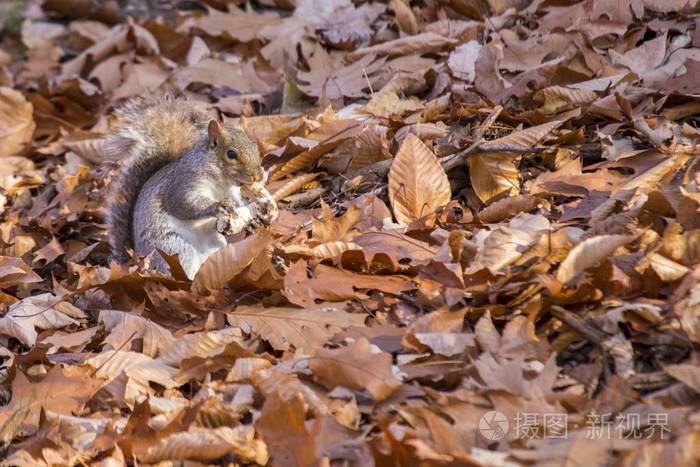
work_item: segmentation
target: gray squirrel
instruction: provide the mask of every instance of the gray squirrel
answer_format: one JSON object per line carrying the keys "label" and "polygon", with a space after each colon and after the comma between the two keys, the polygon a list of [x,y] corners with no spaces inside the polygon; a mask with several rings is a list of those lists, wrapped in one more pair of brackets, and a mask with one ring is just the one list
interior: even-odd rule
{"label": "gray squirrel", "polygon": [[[119,122],[115,132],[106,141],[107,152],[124,158],[109,191],[107,214],[108,235],[113,259],[121,263],[129,259],[128,248],[133,248],[138,256],[148,256],[157,248],[169,255],[177,255],[187,276],[192,279],[208,256],[226,245],[226,236],[251,227],[268,226],[277,218],[278,205],[263,186],[265,175],[257,146],[240,127],[221,125],[218,120],[209,118],[197,103],[164,95],[153,102],[142,99],[132,100],[117,111]],[[166,262],[157,253],[153,258],[158,269],[167,273]]]}

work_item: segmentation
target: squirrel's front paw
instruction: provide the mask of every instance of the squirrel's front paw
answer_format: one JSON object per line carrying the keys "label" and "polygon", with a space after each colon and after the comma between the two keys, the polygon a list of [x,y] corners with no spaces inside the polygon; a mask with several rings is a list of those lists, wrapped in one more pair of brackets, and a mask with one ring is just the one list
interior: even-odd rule
{"label": "squirrel's front paw", "polygon": [[217,211],[216,218],[216,228],[217,232],[223,235],[228,235],[233,234],[232,218],[231,213],[225,206],[219,206]]}

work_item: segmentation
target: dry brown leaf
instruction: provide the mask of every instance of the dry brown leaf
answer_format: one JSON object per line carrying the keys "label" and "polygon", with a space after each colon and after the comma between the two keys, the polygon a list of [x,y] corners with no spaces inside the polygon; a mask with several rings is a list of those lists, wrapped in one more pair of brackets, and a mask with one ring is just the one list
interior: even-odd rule
{"label": "dry brown leaf", "polygon": [[413,221],[434,214],[437,209],[446,205],[451,199],[450,185],[444,170],[433,153],[414,134],[409,134],[404,141],[394,159],[389,172],[389,198],[397,221],[407,226]]}
{"label": "dry brown leaf", "polygon": [[575,246],[560,265],[556,275],[557,280],[563,283],[566,283],[573,279],[580,273],[604,260],[608,259],[616,249],[631,242],[635,237],[623,235],[602,235],[589,238]]}
{"label": "dry brown leaf", "polygon": [[339,307],[333,307],[329,306],[303,309],[278,307],[267,308],[254,306],[238,306],[235,311],[226,314],[228,323],[233,326],[239,327],[244,333],[258,335],[269,342],[271,346],[277,350],[288,351],[291,344],[299,354],[308,354],[321,347],[331,337],[338,332],[352,326],[364,326],[365,315],[359,314],[351,314],[344,311]]}
{"label": "dry brown leaf", "polygon": [[302,174],[285,181],[287,182],[271,194],[276,201],[280,201],[288,196],[295,193],[303,187],[304,185],[313,180],[321,174],[318,173],[310,173],[306,174]]}
{"label": "dry brown leaf", "polygon": [[491,232],[486,238],[473,259],[465,273],[475,273],[485,268],[495,274],[499,272],[507,266],[514,263],[536,243],[540,236],[537,232],[523,230],[500,226]]}
{"label": "dry brown leaf", "polygon": [[384,59],[377,60],[374,55],[368,54],[353,63],[347,64],[333,60],[324,50],[319,48],[309,60],[310,72],[299,71],[298,76],[299,81],[298,88],[306,94],[315,97],[325,96],[329,99],[337,99],[343,97],[361,97],[365,95],[365,91],[370,85],[367,80],[372,78],[384,65]]}
{"label": "dry brown leaf", "polygon": [[310,145],[309,149],[295,156],[278,168],[271,176],[271,180],[278,180],[287,175],[306,168],[311,164],[319,159],[323,155],[338,145],[343,141],[356,135],[362,130],[361,122],[350,119],[334,120],[327,124],[322,126],[312,133],[307,136],[309,140]]}
{"label": "dry brown leaf", "polygon": [[441,50],[456,43],[458,41],[430,32],[427,32],[419,34],[405,37],[375,45],[358,49],[347,56],[351,59],[356,59],[360,57],[365,57],[369,55],[375,55],[379,56],[388,55],[394,56],[398,55],[419,54],[430,52],[436,52]]}
{"label": "dry brown leaf", "polygon": [[20,284],[28,284],[42,282],[42,278],[32,271],[31,267],[25,263],[20,257],[0,256],[0,288],[7,289]]}
{"label": "dry brown leaf", "polygon": [[96,376],[109,382],[106,389],[116,397],[123,400],[129,404],[133,404],[143,398],[155,394],[149,383],[153,382],[165,388],[172,388],[178,385],[174,379],[178,369],[165,365],[162,360],[155,360],[141,353],[121,350],[104,351],[88,359],[85,363],[92,367]]}
{"label": "dry brown leaf", "polygon": [[317,430],[309,431],[305,424],[306,414],[306,404],[299,393],[293,394],[291,398],[285,400],[280,393],[274,391],[266,400],[260,417],[256,422],[256,428],[261,434],[270,452],[272,463],[276,465],[293,466],[315,465],[316,461],[315,439],[318,434]]}
{"label": "dry brown leaf", "polygon": [[228,454],[235,454],[245,459],[264,466],[269,458],[267,447],[261,440],[255,439],[255,430],[250,426],[240,425],[235,427],[223,426],[211,429],[194,427],[189,431],[173,433],[163,438],[157,443],[149,447],[146,453],[138,457],[142,462],[157,463],[162,461],[187,460],[212,461],[220,458]]}
{"label": "dry brown leaf", "polygon": [[550,86],[538,92],[536,96],[542,100],[542,111],[547,114],[551,114],[574,107],[578,107],[587,105],[599,98],[596,93],[587,89],[581,89],[569,88],[561,86]]}
{"label": "dry brown leaf", "polygon": [[41,409],[50,410],[56,413],[69,415],[81,409],[84,405],[104,383],[102,379],[91,374],[91,369],[87,367],[61,369],[59,364],[50,369],[48,373],[40,382],[30,382],[23,373],[18,372],[12,383],[12,398],[8,404],[0,410],[0,425],[6,420],[18,409],[22,407],[28,407],[30,412],[22,425],[21,432],[25,435],[33,432],[38,428]]}
{"label": "dry brown leaf", "polygon": [[0,87],[0,158],[16,155],[20,153],[23,149],[31,140],[36,127],[33,115],[33,105],[18,91],[5,87]]}
{"label": "dry brown leaf", "polygon": [[377,117],[386,118],[399,118],[409,112],[414,112],[423,109],[424,105],[417,97],[413,96],[406,98],[399,97],[394,91],[388,90],[384,90],[375,93],[365,107],[365,111]]}
{"label": "dry brown leaf", "polygon": [[477,215],[478,220],[484,223],[492,223],[499,222],[509,217],[514,214],[531,211],[536,207],[540,201],[536,198],[528,195],[520,195],[512,197],[506,198],[495,202],[480,211]]}
{"label": "dry brown leaf", "polygon": [[594,225],[603,221],[620,205],[631,207],[641,196],[645,196],[648,192],[659,187],[663,180],[672,175],[688,159],[683,155],[674,155],[662,161],[653,167],[647,170],[623,185],[623,186],[603,203],[594,209],[591,213],[591,224]]}
{"label": "dry brown leaf", "polygon": [[133,314],[115,310],[101,310],[98,319],[104,326],[105,330],[108,334],[104,341],[112,350],[130,348],[129,344],[135,340],[142,340],[143,353],[148,356],[154,358],[161,354],[171,346],[175,340],[171,332],[155,323],[142,317]]}
{"label": "dry brown leaf", "polygon": [[276,26],[280,20],[277,14],[270,12],[261,13],[242,11],[232,4],[228,4],[228,12],[222,12],[214,8],[207,7],[207,14],[189,18],[177,27],[178,31],[186,33],[194,29],[200,30],[209,36],[225,38],[242,42],[250,42],[259,35],[262,28]]}
{"label": "dry brown leaf", "polygon": [[483,46],[476,41],[469,41],[457,47],[450,55],[448,61],[448,65],[450,69],[455,77],[467,82],[473,82],[476,74],[475,64],[482,47]]}
{"label": "dry brown leaf", "polygon": [[281,249],[287,254],[296,254],[307,258],[330,259],[338,257],[343,253],[347,251],[359,251],[363,250],[360,246],[352,242],[336,241],[331,241],[311,247],[299,245],[291,245]]}
{"label": "dry brown leaf", "polygon": [[26,346],[31,347],[35,344],[38,335],[35,328],[44,330],[51,329],[58,329],[79,323],[78,319],[86,317],[85,312],[66,302],[62,302],[60,298],[48,293],[28,297],[11,305],[7,313],[0,320],[0,333],[17,339]]}
{"label": "dry brown leaf", "polygon": [[413,12],[408,4],[402,0],[390,0],[389,6],[394,13],[396,21],[402,31],[412,35],[418,33],[418,26],[417,21]]}
{"label": "dry brown leaf", "polygon": [[390,354],[379,351],[373,351],[368,340],[360,337],[353,345],[339,349],[320,349],[309,359],[309,364],[314,375],[321,383],[330,389],[339,386],[356,390],[367,390],[377,403],[389,397],[402,384],[392,373],[392,359]]}
{"label": "dry brown leaf", "polygon": [[512,196],[520,193],[520,183],[518,167],[516,167],[522,157],[511,153],[481,153],[470,156],[469,161],[470,177],[474,190],[479,198],[483,203],[487,204],[495,198],[504,195]]}
{"label": "dry brown leaf", "polygon": [[199,357],[206,357],[222,353],[228,344],[243,341],[243,335],[239,328],[227,328],[222,330],[208,331],[188,334],[180,337],[172,343],[165,353],[161,354],[157,360],[168,366],[177,367],[184,360]]}
{"label": "dry brown leaf", "polygon": [[344,214],[336,218],[328,205],[321,201],[322,219],[312,218],[312,240],[320,242],[328,242],[344,240],[352,228],[359,222],[362,212],[360,208],[356,206],[350,206]]}
{"label": "dry brown leaf", "polygon": [[272,239],[271,234],[265,230],[258,230],[256,234],[236,243],[230,244],[211,255],[201,266],[194,278],[192,285],[193,292],[203,294],[216,289],[233,279],[247,267],[265,249]]}
{"label": "dry brown leaf", "polygon": [[284,279],[284,288],[283,293],[290,302],[302,307],[313,307],[319,300],[335,302],[348,300],[364,296],[361,290],[378,290],[388,293],[395,294],[415,288],[414,284],[405,277],[401,276],[383,276],[358,274],[329,267],[321,264],[315,267],[312,279],[307,276],[307,266],[305,261],[301,260],[293,264],[289,269]]}

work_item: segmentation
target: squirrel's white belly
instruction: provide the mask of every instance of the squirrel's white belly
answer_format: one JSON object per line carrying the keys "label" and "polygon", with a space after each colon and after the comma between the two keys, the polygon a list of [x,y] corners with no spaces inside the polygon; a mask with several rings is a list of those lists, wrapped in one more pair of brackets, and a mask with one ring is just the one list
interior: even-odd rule
{"label": "squirrel's white belly", "polygon": [[212,254],[227,245],[225,237],[216,231],[216,218],[213,217],[204,219],[192,220],[183,220],[169,215],[169,221],[174,232],[182,238],[192,249],[190,261],[187,261],[186,272],[189,277],[193,277],[196,272],[204,261]]}

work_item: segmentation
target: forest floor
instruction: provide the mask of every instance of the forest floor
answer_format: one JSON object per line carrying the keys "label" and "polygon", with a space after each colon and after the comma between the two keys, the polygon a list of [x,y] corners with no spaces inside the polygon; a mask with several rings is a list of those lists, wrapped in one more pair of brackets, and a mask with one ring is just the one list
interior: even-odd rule
{"label": "forest floor", "polygon": [[[97,2],[88,0],[31,0],[0,3],[0,455],[3,465],[262,465],[493,466],[700,466],[700,163],[700,9],[697,0],[454,0],[392,1],[310,0]],[[130,98],[150,98],[165,93],[185,96],[219,112],[226,124],[241,124],[257,142],[270,175],[267,187],[281,205],[280,219],[214,254],[191,282],[171,257],[169,275],[152,271],[143,257],[122,265],[110,263],[105,224],[105,198],[118,160],[106,158],[103,138],[115,124],[114,110]]]}

